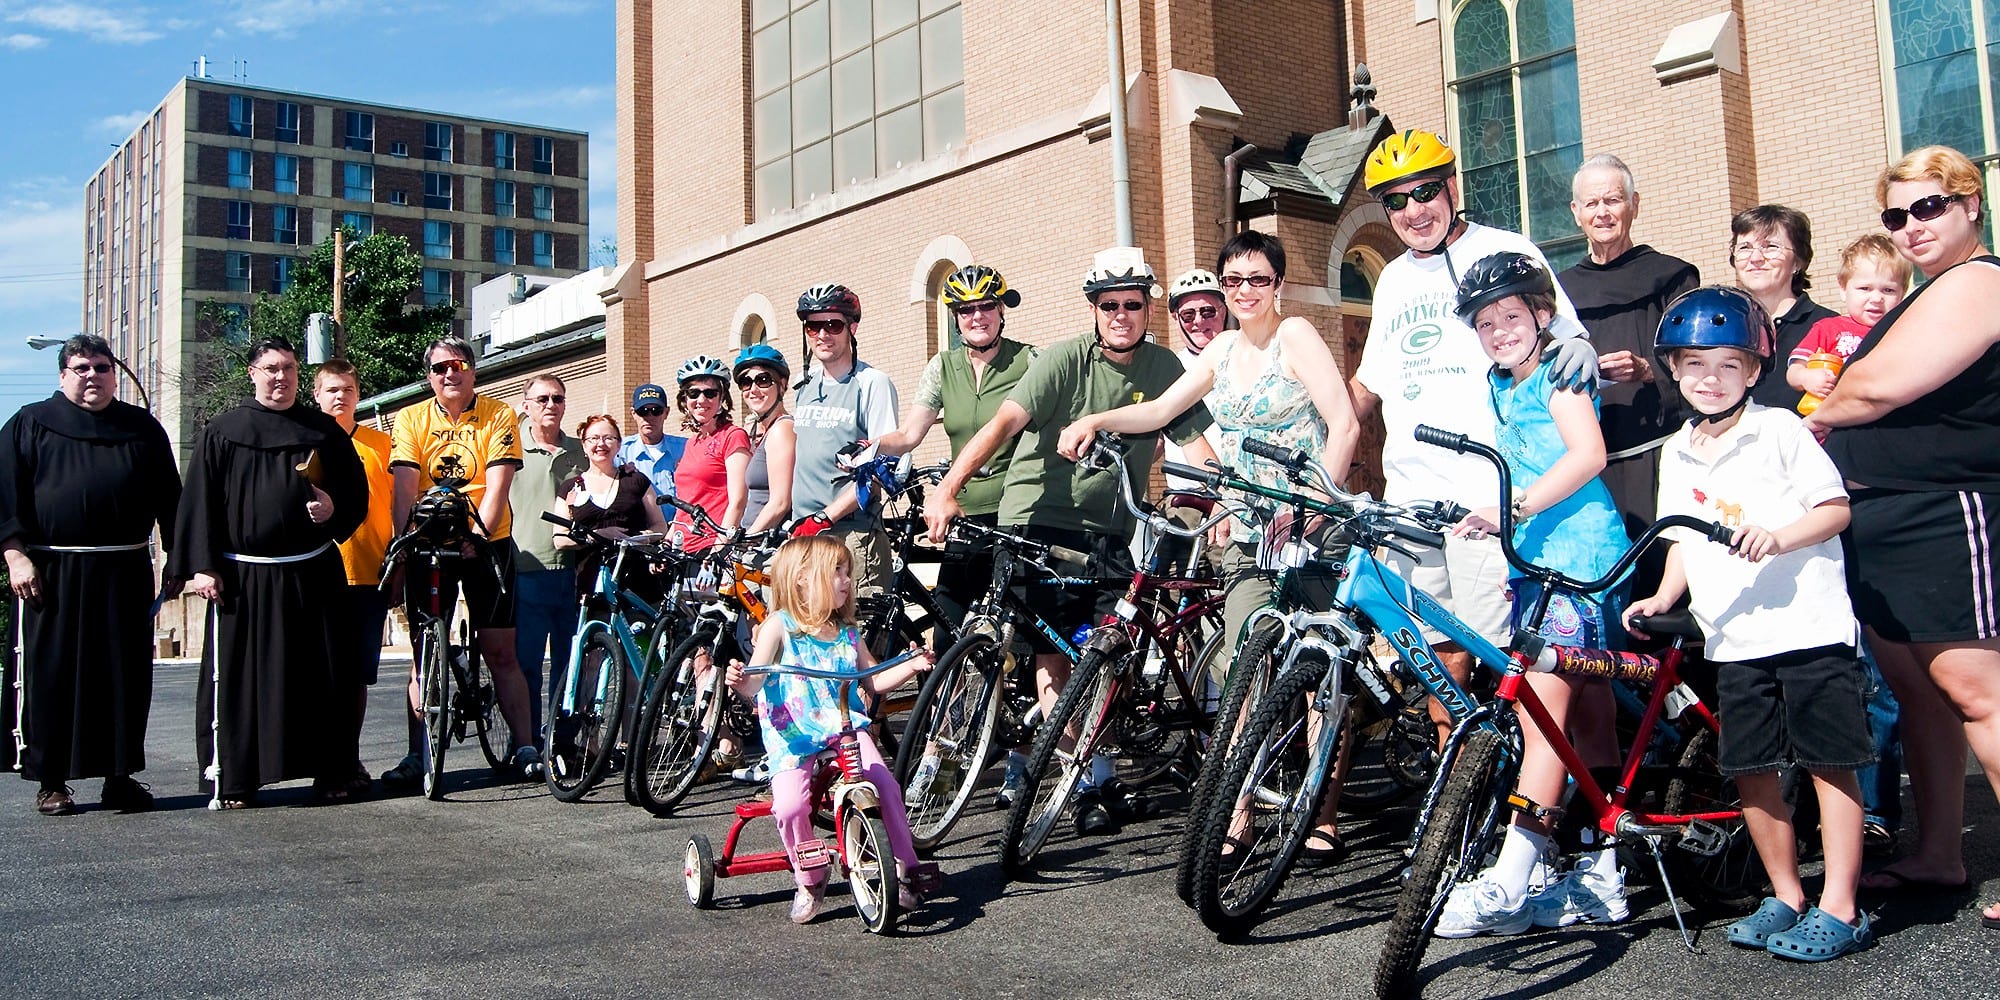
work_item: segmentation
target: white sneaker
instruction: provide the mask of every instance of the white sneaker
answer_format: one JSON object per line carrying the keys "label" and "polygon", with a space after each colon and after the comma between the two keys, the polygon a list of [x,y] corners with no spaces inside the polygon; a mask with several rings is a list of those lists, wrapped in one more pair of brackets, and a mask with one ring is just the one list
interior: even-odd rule
{"label": "white sneaker", "polygon": [[810,886],[801,886],[796,889],[789,915],[790,920],[796,924],[807,924],[818,915],[826,890],[825,882]]}
{"label": "white sneaker", "polygon": [[1489,877],[1483,875],[1478,879],[1455,886],[1447,900],[1434,931],[1435,936],[1443,938],[1464,938],[1484,934],[1507,936],[1523,933],[1533,925],[1527,897],[1509,907],[1502,887]]}
{"label": "white sneaker", "polygon": [[1571,871],[1530,897],[1529,903],[1533,924],[1542,927],[1560,927],[1582,922],[1607,924],[1622,922],[1630,917],[1623,871],[1614,867],[1608,872],[1595,871],[1593,858],[1586,857],[1578,860]]}

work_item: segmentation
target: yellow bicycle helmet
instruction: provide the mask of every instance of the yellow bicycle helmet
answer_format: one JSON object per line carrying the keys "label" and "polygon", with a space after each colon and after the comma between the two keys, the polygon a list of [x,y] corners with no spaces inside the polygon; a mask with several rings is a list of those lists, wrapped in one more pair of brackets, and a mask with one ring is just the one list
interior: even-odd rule
{"label": "yellow bicycle helmet", "polygon": [[1364,167],[1364,185],[1373,194],[1392,184],[1417,176],[1444,176],[1450,174],[1455,161],[1455,154],[1436,133],[1423,130],[1406,130],[1388,136],[1369,154]]}
{"label": "yellow bicycle helmet", "polygon": [[944,279],[940,289],[940,302],[948,308],[989,300],[997,301],[1010,308],[1017,306],[1021,300],[1018,291],[1009,288],[1003,276],[994,268],[984,265],[970,265],[953,272]]}

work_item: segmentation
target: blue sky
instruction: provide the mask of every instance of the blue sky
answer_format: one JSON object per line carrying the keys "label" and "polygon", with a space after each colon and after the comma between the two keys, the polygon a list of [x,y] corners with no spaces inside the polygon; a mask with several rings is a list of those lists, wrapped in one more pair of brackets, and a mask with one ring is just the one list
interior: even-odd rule
{"label": "blue sky", "polygon": [[9,95],[0,122],[0,419],[55,390],[54,352],[28,350],[24,337],[75,333],[82,291],[82,185],[204,53],[213,78],[231,79],[234,60],[252,85],[589,131],[590,247],[615,235],[614,20],[612,0],[207,0],[173,3],[0,1],[0,92]]}

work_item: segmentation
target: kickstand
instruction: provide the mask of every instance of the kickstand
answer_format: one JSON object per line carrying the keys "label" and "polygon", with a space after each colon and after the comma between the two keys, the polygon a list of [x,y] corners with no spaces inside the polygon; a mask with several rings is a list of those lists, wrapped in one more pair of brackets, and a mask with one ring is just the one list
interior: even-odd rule
{"label": "kickstand", "polygon": [[1659,845],[1660,838],[1656,835],[1644,836],[1643,841],[1649,849],[1660,875],[1662,885],[1666,892],[1671,912],[1674,917],[1684,945],[1691,953],[1702,954],[1695,944],[1694,938],[1684,922],[1679,901],[1671,884]]}

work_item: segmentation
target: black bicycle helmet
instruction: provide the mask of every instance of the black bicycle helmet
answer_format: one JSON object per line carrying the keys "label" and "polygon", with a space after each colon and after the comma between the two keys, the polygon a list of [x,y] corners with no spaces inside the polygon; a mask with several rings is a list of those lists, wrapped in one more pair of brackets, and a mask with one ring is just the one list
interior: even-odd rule
{"label": "black bicycle helmet", "polygon": [[823,312],[835,312],[844,315],[849,323],[858,323],[861,317],[861,306],[857,295],[845,286],[837,283],[823,283],[809,288],[798,297],[796,310],[798,317],[802,320],[812,313]]}
{"label": "black bicycle helmet", "polygon": [[1518,252],[1504,251],[1483,258],[1472,265],[1458,282],[1455,315],[1468,327],[1473,326],[1475,317],[1485,306],[1511,295],[1539,294],[1554,296],[1554,283],[1547,267],[1530,255]]}

